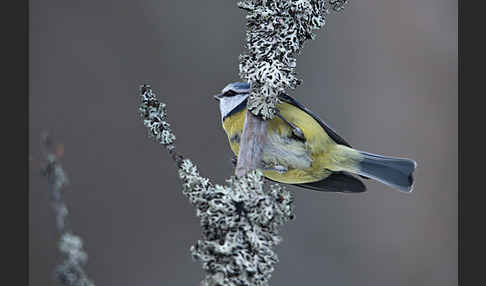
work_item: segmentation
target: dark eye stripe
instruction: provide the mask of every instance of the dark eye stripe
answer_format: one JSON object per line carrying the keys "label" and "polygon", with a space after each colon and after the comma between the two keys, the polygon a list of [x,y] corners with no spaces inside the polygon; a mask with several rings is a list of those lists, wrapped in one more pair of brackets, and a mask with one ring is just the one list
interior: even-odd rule
{"label": "dark eye stripe", "polygon": [[236,92],[232,90],[229,90],[225,92],[224,95],[226,97],[231,97],[237,94]]}

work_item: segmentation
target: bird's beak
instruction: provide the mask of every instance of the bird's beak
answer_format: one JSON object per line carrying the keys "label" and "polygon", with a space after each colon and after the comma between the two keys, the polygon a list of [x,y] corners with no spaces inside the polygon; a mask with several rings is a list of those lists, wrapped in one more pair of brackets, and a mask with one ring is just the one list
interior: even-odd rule
{"label": "bird's beak", "polygon": [[213,96],[217,101],[221,101],[220,100],[223,94],[218,94]]}

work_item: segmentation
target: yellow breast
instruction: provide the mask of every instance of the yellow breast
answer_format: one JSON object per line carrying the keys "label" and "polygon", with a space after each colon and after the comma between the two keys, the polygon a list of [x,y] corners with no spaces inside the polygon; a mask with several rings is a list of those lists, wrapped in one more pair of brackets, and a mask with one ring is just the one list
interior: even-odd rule
{"label": "yellow breast", "polygon": [[[325,178],[330,174],[329,170],[333,170],[335,166],[334,162],[335,152],[337,144],[331,139],[317,121],[309,115],[300,109],[283,101],[278,107],[281,115],[289,121],[300,128],[304,134],[307,141],[303,142],[292,136],[292,131],[288,124],[277,117],[270,120],[267,132],[267,143],[265,144],[263,158],[265,164],[274,165],[281,165],[289,169],[283,173],[271,170],[264,170],[264,175],[268,178],[279,182],[292,184],[313,182],[321,180]],[[231,149],[236,156],[239,151],[239,144],[244,123],[246,116],[246,109],[245,109],[226,118],[223,123],[223,127],[228,137]]]}

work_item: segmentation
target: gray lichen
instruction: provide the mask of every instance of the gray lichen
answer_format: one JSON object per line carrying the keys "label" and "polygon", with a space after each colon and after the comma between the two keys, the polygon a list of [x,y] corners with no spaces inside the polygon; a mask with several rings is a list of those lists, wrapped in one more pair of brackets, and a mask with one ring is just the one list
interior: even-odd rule
{"label": "gray lichen", "polygon": [[241,55],[239,69],[241,78],[251,83],[252,89],[248,104],[248,108],[252,113],[265,119],[271,119],[275,114],[276,105],[279,103],[277,95],[287,89],[294,89],[302,82],[296,76],[295,70],[296,64],[296,57],[300,52],[304,44],[307,40],[315,38],[314,30],[321,28],[325,24],[326,16],[330,10],[341,11],[347,0],[341,0],[245,0],[238,3],[238,7],[247,11],[247,43],[248,53]]}
{"label": "gray lichen", "polygon": [[179,176],[182,182],[182,192],[196,208],[196,214],[201,219],[202,238],[190,248],[193,258],[201,263],[206,274],[206,278],[202,281],[200,285],[267,285],[273,271],[278,258],[273,249],[281,240],[278,234],[281,226],[293,217],[293,199],[292,194],[279,185],[271,185],[269,190],[264,190],[264,177],[260,170],[255,170],[240,178],[232,177],[226,181],[225,185],[213,185],[210,180],[201,176],[195,164],[191,161],[180,156],[175,150],[175,137],[167,120],[167,114],[165,104],[159,102],[148,85],[143,85],[140,90],[142,102],[139,108],[141,117],[152,139],[168,148],[169,152],[177,163]]}
{"label": "gray lichen", "polygon": [[56,269],[56,278],[61,285],[68,286],[94,286],[94,284],[88,277],[83,268],[87,261],[88,255],[83,249],[83,245],[81,237],[74,235],[70,227],[68,219],[68,210],[63,198],[63,189],[68,185],[69,181],[65,172],[61,165],[55,152],[51,151],[52,143],[48,135],[44,134],[42,138],[42,144],[46,158],[46,162],[41,172],[46,176],[50,187],[50,193],[52,205],[56,216],[56,225],[57,229],[60,234],[60,238],[58,246],[59,250],[64,258],[64,260]]}
{"label": "gray lichen", "polygon": [[142,86],[141,88],[142,100],[142,104],[139,109],[140,114],[144,122],[144,125],[148,128],[149,136],[153,139],[160,144],[165,145],[167,148],[172,149],[174,148],[175,136],[170,128],[170,124],[166,120],[167,117],[166,106],[164,103],[160,103],[155,97],[152,93],[150,86]]}

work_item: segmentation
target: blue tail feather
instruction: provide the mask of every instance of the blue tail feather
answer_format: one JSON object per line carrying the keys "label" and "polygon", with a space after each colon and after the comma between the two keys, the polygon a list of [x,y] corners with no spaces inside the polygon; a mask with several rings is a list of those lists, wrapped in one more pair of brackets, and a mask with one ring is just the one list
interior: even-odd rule
{"label": "blue tail feather", "polygon": [[383,156],[360,151],[360,154],[364,156],[364,158],[359,164],[359,174],[381,182],[389,186],[405,192],[412,192],[414,183],[413,173],[417,165],[415,161],[408,159]]}

